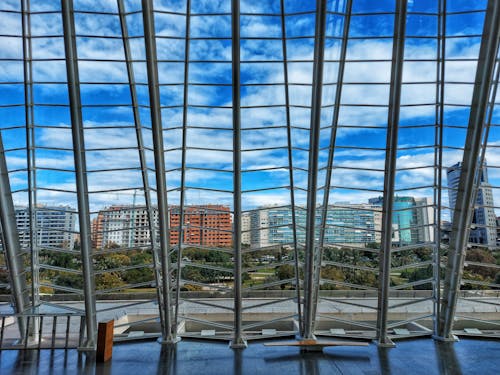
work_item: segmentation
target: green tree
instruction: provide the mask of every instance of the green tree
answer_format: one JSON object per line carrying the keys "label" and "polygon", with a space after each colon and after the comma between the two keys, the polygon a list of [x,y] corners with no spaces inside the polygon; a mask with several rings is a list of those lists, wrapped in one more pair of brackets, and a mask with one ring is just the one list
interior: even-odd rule
{"label": "green tree", "polygon": [[[82,289],[83,287],[83,280],[82,276],[74,274],[64,273],[59,273],[54,279],[54,283],[57,285],[65,287],[69,287],[77,289]],[[62,293],[60,292],[62,291],[57,291],[57,293]]]}
{"label": "green tree", "polygon": [[[490,264],[495,265],[496,261],[495,257],[487,250],[477,248],[473,248],[466,252],[466,261],[475,262],[486,264]],[[474,265],[467,265],[466,270],[473,274],[479,275],[484,278],[488,278],[493,279],[496,275],[495,269],[491,267],[478,266]]]}
{"label": "green tree", "polygon": [[295,268],[291,265],[287,264],[279,266],[275,269],[275,273],[277,277],[279,280],[283,280],[290,279],[295,277]]}
{"label": "green tree", "polygon": [[103,290],[107,289],[116,288],[125,285],[125,283],[121,278],[118,273],[114,272],[110,272],[108,273],[104,273],[96,276],[96,288],[99,290]]}
{"label": "green tree", "polygon": [[[346,277],[344,273],[340,268],[333,266],[326,266],[322,268],[321,273],[321,277],[324,279],[343,282],[346,281]],[[341,288],[343,287],[332,284],[324,283],[325,284],[321,285],[321,289],[328,290],[343,289]]]}
{"label": "green tree", "polygon": [[[433,274],[433,269],[432,265],[422,268],[408,269],[401,272],[401,277],[408,279],[408,282],[414,282],[427,279],[432,278]],[[427,290],[432,288],[431,282],[426,284],[418,285],[413,286],[413,289],[418,290]]]}

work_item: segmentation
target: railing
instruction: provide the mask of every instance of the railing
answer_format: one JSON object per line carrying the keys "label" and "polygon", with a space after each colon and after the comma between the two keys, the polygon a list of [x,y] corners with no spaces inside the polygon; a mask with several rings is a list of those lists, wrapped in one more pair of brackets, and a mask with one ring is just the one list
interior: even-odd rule
{"label": "railing", "polygon": [[[83,343],[85,328],[85,315],[76,313],[61,313],[57,314],[53,313],[45,314],[41,313],[35,314],[24,314],[0,314],[0,350],[37,349],[69,349],[81,347]],[[24,332],[19,329],[23,326],[25,327]],[[18,324],[21,322],[25,324]]]}

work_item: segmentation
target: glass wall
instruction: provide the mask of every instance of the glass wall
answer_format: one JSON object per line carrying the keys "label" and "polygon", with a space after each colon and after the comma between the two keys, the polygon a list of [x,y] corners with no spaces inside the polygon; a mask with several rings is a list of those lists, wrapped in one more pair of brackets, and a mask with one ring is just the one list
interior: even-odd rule
{"label": "glass wall", "polygon": [[0,254],[0,318],[20,317],[10,335],[37,346],[43,338],[73,333],[80,346],[94,348],[97,322],[115,318],[115,340],[159,337],[169,344],[182,337],[228,340],[237,348],[252,339],[297,335],[309,339],[322,335],[376,340],[382,345],[392,345],[392,340],[412,336],[493,335],[500,318],[497,313],[499,277],[497,208],[500,164],[498,153],[498,6],[495,1],[393,1],[340,0],[298,2],[289,0],[242,1],[162,0],[71,1],[7,0],[0,5],[0,87],[2,208],[2,250]]}

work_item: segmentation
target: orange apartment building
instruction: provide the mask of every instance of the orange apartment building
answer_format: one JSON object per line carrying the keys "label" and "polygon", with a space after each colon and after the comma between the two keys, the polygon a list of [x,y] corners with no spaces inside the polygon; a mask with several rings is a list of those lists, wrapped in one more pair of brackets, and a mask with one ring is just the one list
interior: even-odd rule
{"label": "orange apartment building", "polygon": [[[184,235],[183,244],[226,247],[232,245],[232,226],[230,210],[228,206],[218,205],[196,205],[184,207]],[[170,206],[170,229],[171,227],[170,241],[171,245],[175,245],[179,243],[180,208],[177,206]]]}
{"label": "orange apartment building", "polygon": [[[121,246],[128,246],[141,247],[150,244],[149,222],[146,207],[133,206],[111,206],[99,212],[98,216],[92,221],[92,239],[94,247],[101,248],[111,243]],[[193,205],[184,207],[184,244],[227,247],[232,245],[232,219],[229,206],[220,205]],[[170,244],[177,245],[179,241],[180,208],[176,206],[169,206]],[[153,212],[156,228],[158,225],[158,212],[155,208]]]}

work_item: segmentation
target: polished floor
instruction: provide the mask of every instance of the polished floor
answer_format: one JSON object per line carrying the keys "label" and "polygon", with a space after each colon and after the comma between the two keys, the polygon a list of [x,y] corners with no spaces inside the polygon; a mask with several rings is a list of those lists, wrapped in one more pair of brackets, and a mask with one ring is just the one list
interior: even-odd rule
{"label": "polished floor", "polygon": [[367,347],[343,347],[327,348],[318,353],[305,353],[294,347],[266,347],[260,342],[252,342],[247,349],[233,351],[224,343],[219,343],[184,341],[180,342],[175,350],[164,349],[155,342],[147,342],[120,344],[115,345],[112,360],[104,364],[96,364],[92,357],[79,353],[75,350],[6,351],[0,352],[0,374],[129,374],[133,375],[162,374],[199,374],[203,375],[242,374],[267,374],[278,375],[301,374],[305,375],[316,374],[423,374],[427,375],[436,374],[500,374],[500,341],[465,339],[453,344],[436,342],[430,339],[418,339],[399,342],[396,348],[381,349],[373,344]]}

